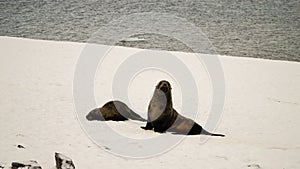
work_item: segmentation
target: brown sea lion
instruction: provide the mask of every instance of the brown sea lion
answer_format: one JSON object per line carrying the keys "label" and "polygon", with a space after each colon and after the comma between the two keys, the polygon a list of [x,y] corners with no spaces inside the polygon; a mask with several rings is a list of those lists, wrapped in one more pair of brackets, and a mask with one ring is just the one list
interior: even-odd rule
{"label": "brown sea lion", "polygon": [[162,133],[167,131],[176,134],[181,134],[194,135],[199,134],[216,136],[220,136],[224,137],[225,135],[221,134],[217,134],[211,133],[205,130],[198,124],[192,120],[181,115],[173,108],[171,90],[171,84],[167,81],[163,80],[158,83],[155,89],[153,96],[148,107],[148,117],[146,126],[141,128],[146,130],[150,130],[154,129],[154,131]]}
{"label": "brown sea lion", "polygon": [[102,121],[106,121],[110,120],[115,121],[124,121],[129,119],[143,121],[147,121],[133,111],[124,103],[120,101],[109,101],[100,108],[93,109],[93,110],[88,113],[88,115],[86,115],[86,119],[90,121],[95,120]]}

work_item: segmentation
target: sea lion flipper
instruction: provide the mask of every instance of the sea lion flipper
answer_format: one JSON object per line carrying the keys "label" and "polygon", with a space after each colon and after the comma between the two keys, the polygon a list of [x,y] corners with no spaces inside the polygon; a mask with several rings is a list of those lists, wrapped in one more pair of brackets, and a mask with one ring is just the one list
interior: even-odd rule
{"label": "sea lion flipper", "polygon": [[202,135],[206,135],[215,136],[225,137],[225,135],[221,134],[217,134],[209,132],[203,129],[201,132]]}
{"label": "sea lion flipper", "polygon": [[225,137],[225,135],[221,134],[216,134],[212,133],[211,136],[216,136]]}
{"label": "sea lion flipper", "polygon": [[153,128],[152,124],[149,122],[148,121],[145,127],[141,127],[142,129],[147,130],[152,130]]}

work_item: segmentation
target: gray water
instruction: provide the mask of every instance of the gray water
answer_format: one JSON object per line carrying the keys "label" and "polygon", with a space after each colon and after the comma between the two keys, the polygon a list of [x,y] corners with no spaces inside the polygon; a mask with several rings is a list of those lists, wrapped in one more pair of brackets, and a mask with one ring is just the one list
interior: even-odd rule
{"label": "gray water", "polygon": [[[219,54],[246,57],[254,57],[281,60],[300,61],[300,11],[300,4],[298,0],[227,0],[171,0],[167,1],[157,0],[124,0],[120,1],[114,0],[105,0],[101,1],[93,0],[58,0],[54,1],[46,0],[20,0],[16,1],[8,0],[0,0],[0,36],[9,36],[64,41],[86,42],[99,29],[114,20],[127,15],[144,12],[167,13],[184,19],[200,28],[208,38]],[[131,35],[134,37],[143,38],[144,41],[121,41],[116,45],[155,49],[182,51],[191,51],[186,45],[172,37],[157,34],[153,34],[145,32],[145,34]],[[109,44],[109,39],[102,39],[96,43]],[[191,37],[190,41],[195,40]]]}

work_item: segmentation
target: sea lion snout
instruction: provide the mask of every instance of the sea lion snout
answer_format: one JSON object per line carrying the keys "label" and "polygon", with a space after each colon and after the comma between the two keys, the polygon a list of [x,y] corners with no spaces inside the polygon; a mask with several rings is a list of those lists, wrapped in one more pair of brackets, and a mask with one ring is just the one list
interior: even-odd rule
{"label": "sea lion snout", "polygon": [[160,89],[161,90],[166,93],[166,91],[167,93],[169,89],[165,83]]}
{"label": "sea lion snout", "polygon": [[101,120],[102,119],[100,114],[99,113],[99,109],[95,109],[93,110],[86,115],[86,119],[89,121],[96,120]]}

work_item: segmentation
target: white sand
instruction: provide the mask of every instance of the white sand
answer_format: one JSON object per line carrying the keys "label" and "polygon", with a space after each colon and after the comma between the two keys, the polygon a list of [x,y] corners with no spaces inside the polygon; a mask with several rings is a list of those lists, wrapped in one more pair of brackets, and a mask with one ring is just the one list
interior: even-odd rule
{"label": "white sand", "polygon": [[[54,152],[60,152],[73,159],[77,169],[96,168],[212,168],[216,169],[249,168],[295,169],[300,168],[300,137],[299,133],[300,123],[300,63],[259,59],[222,56],[220,60],[224,70],[226,87],[226,102],[222,117],[215,132],[227,134],[225,138],[212,137],[205,144],[201,144],[198,136],[187,137],[173,149],[161,155],[144,159],[133,159],[119,157],[107,152],[92,142],[81,128],[75,112],[72,89],[73,77],[77,60],[85,44],[79,43],[45,41],[4,37],[0,37],[0,86],[0,165],[8,164],[12,161],[36,159],[45,168],[54,168]],[[155,84],[158,80],[166,75],[146,72],[144,76],[139,75],[129,88],[130,101],[139,112],[145,112]],[[199,92],[201,94],[199,116],[196,121],[204,125],[210,108],[211,92],[207,76],[198,76],[197,84],[203,84]],[[154,137],[160,134],[150,132],[146,132],[138,128],[142,123],[129,121],[127,122],[109,122],[109,126],[124,135],[132,137]],[[97,102],[100,106],[111,98],[109,91],[104,90],[110,83],[103,84],[100,79],[109,81],[111,79],[98,73],[95,80],[96,84],[95,92]],[[175,80],[170,79],[174,87],[174,105],[179,110],[182,102],[179,98],[180,90]],[[119,47],[110,54],[122,57],[127,52],[142,51],[138,49],[134,49]],[[191,67],[197,75],[203,75],[204,70]],[[172,55],[192,55],[173,51]],[[15,146],[19,144],[24,145],[26,149],[20,149]],[[138,83],[142,81],[146,87],[142,88]],[[186,58],[187,62],[193,63],[193,60]],[[98,48],[106,48],[102,44]],[[154,77],[148,77],[150,73]],[[100,122],[93,122],[94,125]]]}

